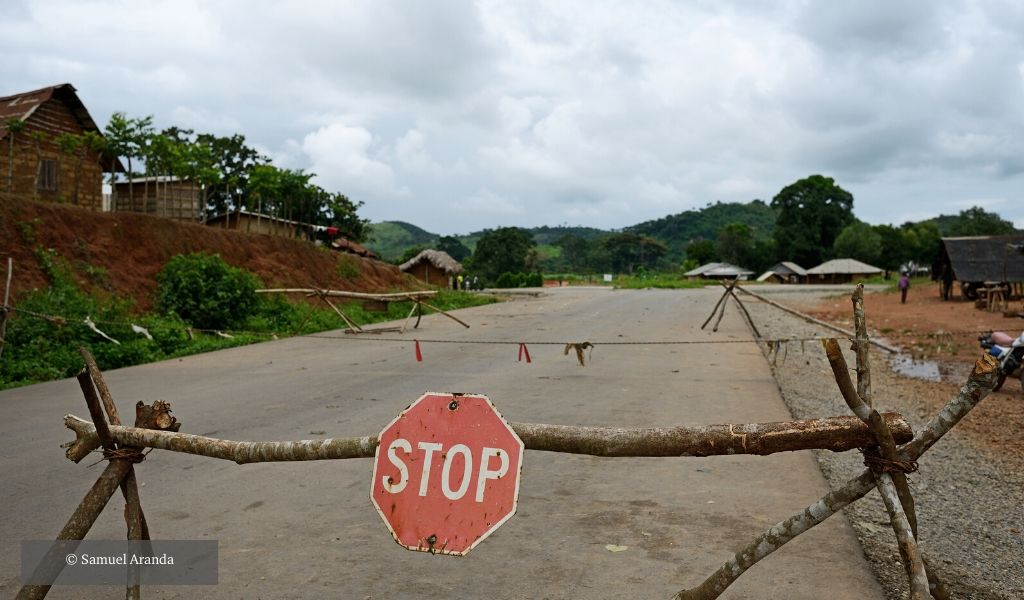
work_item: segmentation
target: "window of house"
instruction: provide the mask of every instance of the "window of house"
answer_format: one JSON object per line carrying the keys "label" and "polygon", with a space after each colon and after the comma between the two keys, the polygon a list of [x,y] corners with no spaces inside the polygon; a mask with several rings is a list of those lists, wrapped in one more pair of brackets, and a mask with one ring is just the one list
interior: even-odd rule
{"label": "window of house", "polygon": [[56,161],[44,159],[39,162],[39,170],[37,176],[37,189],[44,191],[57,191],[57,181],[58,171]]}

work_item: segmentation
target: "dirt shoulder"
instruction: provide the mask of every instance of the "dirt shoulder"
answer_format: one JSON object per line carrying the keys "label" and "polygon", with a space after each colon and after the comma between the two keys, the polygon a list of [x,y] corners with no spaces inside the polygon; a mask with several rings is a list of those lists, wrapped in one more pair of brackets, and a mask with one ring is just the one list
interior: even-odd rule
{"label": "dirt shoulder", "polygon": [[137,310],[144,311],[151,307],[156,275],[173,255],[197,252],[218,254],[228,263],[255,273],[267,286],[328,287],[357,291],[387,291],[422,287],[419,283],[390,264],[329,250],[304,241],[216,228],[136,213],[97,213],[74,206],[24,201],[0,204],[0,258],[12,257],[14,261],[12,292],[14,300],[34,288],[43,288],[49,283],[37,256],[37,249],[53,250],[68,261],[79,284],[88,290],[133,299]]}
{"label": "dirt shoulder", "polygon": [[[920,460],[920,471],[910,477],[918,511],[923,548],[955,598],[1004,599],[1024,597],[1024,450],[1019,434],[1024,402],[1020,386],[1008,383],[1004,391],[993,393]],[[955,373],[980,353],[968,344],[968,331],[1002,323],[1002,316],[972,315],[973,303],[942,303],[925,290],[916,290],[907,305],[900,305],[897,294],[868,294],[865,303],[869,327],[889,330],[891,342],[922,349],[921,355],[948,363],[940,381],[926,381],[899,374],[881,352],[872,352],[872,380],[876,408],[903,413],[917,430],[954,395],[966,378]],[[835,386],[833,377],[819,343],[788,342],[768,357],[787,405],[797,418],[850,413]],[[906,597],[906,582],[886,513],[876,494],[871,494],[843,511],[856,530],[870,564],[891,599]],[[832,335],[827,331],[761,303],[746,302],[763,336],[770,338],[793,338]],[[849,328],[852,317],[848,294],[828,297],[774,291],[769,298]],[[816,455],[829,484],[836,488],[864,468],[858,453],[837,454],[823,451]],[[960,351],[943,353],[928,345],[929,333],[958,331]],[[847,354],[848,363],[854,364],[852,353]]]}

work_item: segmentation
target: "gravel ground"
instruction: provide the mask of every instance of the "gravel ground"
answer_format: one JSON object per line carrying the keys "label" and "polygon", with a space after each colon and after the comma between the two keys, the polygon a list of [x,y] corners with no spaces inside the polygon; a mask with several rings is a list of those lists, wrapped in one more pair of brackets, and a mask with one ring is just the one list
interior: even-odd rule
{"label": "gravel ground", "polygon": [[[1003,456],[976,442],[961,426],[978,427],[978,423],[967,424],[973,413],[921,458],[919,471],[909,477],[916,503],[922,547],[954,599],[1024,599],[1024,477],[1019,456]],[[816,342],[789,342],[769,357],[783,397],[795,418],[850,414],[838,390],[821,345]],[[891,600],[908,597],[906,579],[885,508],[874,492],[844,510],[856,531],[869,562]],[[873,401],[877,409],[901,412],[918,430],[964,381],[952,385],[911,379],[893,372],[880,350],[871,352]],[[831,335],[829,331],[750,298],[744,302],[763,336],[770,339]],[[841,485],[864,468],[859,453],[817,451],[817,457],[825,477],[834,488]],[[770,298],[795,309],[817,300],[821,294],[771,292]],[[854,353],[847,352],[848,365],[855,365]],[[1001,401],[992,395],[983,402]]]}

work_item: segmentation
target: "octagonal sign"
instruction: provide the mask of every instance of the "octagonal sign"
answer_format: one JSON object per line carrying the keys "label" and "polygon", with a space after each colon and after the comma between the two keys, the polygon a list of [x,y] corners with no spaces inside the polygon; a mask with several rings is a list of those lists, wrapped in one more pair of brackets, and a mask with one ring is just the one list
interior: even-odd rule
{"label": "octagonal sign", "polygon": [[479,395],[428,392],[413,403],[381,432],[375,458],[370,499],[388,527],[397,543],[411,550],[463,556],[512,516],[516,511],[524,444],[485,396]]}

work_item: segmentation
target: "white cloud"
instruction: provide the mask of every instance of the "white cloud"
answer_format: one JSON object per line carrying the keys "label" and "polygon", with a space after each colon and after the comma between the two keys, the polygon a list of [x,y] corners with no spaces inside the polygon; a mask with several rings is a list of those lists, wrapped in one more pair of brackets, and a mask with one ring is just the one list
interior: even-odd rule
{"label": "white cloud", "polygon": [[323,186],[333,189],[354,190],[369,195],[389,196],[401,193],[396,184],[393,168],[372,156],[373,135],[365,128],[348,126],[336,123],[321,127],[305,136],[301,148],[310,159],[310,170],[317,174],[316,180]]}
{"label": "white cloud", "polygon": [[320,184],[365,202],[364,214],[375,219],[403,219],[445,234],[515,223],[530,225],[561,222],[615,228],[718,201],[769,200],[786,184],[813,173],[825,173],[854,193],[857,216],[871,223],[931,215],[984,202],[1015,223],[1024,218],[1019,189],[1024,188],[1024,45],[1024,9],[1014,2],[865,2],[840,5],[822,0],[755,3],[733,1],[684,3],[667,0],[629,4],[490,0],[425,3],[408,0],[311,0],[300,5],[266,0],[148,0],[14,0],[0,3],[0,95],[70,80],[100,125],[117,109],[135,116],[153,114],[160,128],[173,124],[223,134],[240,133],[283,166],[315,171]]}

